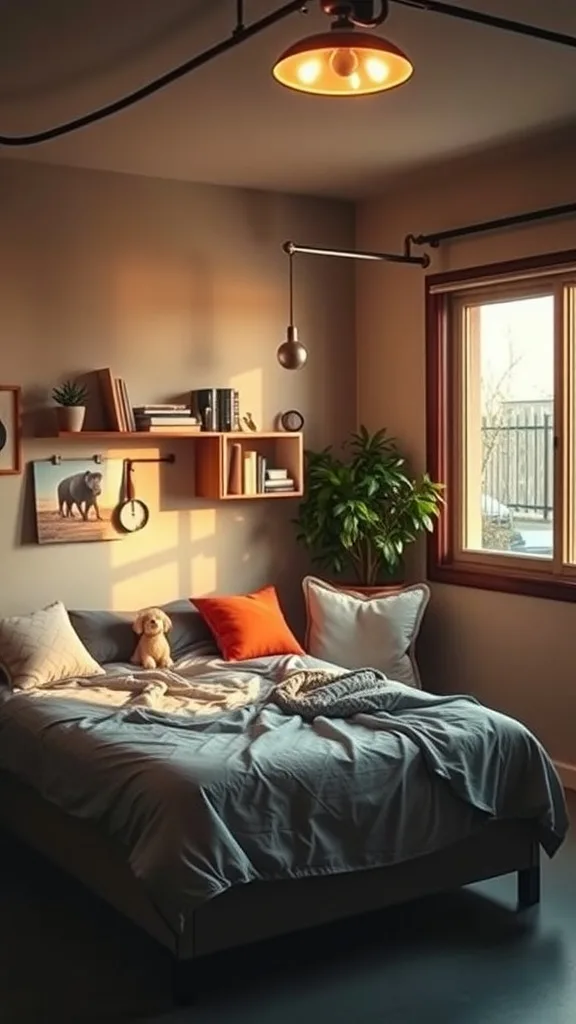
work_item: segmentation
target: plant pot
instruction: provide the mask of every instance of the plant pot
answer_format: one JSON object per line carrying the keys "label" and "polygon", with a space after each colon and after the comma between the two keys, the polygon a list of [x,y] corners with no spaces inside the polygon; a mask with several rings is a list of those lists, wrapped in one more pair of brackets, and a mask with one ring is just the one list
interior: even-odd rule
{"label": "plant pot", "polygon": [[86,411],[86,406],[59,406],[56,410],[58,429],[64,432],[80,432],[83,427]]}

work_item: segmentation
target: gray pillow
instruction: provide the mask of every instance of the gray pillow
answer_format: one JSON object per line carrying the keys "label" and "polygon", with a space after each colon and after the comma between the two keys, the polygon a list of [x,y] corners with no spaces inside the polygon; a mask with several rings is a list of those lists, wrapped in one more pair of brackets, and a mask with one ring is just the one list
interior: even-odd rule
{"label": "gray pillow", "polygon": [[[124,613],[99,610],[69,610],[68,614],[73,627],[79,637],[94,659],[100,664],[116,662],[129,662],[137,644],[137,638],[131,626],[136,613]],[[171,619],[173,627],[169,635],[172,657],[177,660],[189,652],[190,648],[199,643],[209,643],[212,649],[217,652],[211,632],[199,613],[189,600],[181,599],[159,606]]]}

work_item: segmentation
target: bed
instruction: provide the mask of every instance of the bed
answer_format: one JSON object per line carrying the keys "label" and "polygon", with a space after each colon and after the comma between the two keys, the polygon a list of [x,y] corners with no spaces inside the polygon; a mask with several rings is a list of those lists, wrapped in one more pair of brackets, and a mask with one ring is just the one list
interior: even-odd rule
{"label": "bed", "polygon": [[175,968],[175,996],[180,1000],[189,994],[190,962],[200,956],[507,873],[518,872],[518,904],[524,908],[539,902],[539,848],[553,856],[568,828],[563,790],[554,768],[538,741],[521,725],[466,698],[438,698],[395,683],[388,687],[385,706],[348,716],[288,714],[274,696],[295,675],[335,669],[306,656],[259,659],[230,666],[199,645],[170,670],[136,671],[123,664],[106,664],[106,676],[72,681],[35,692],[0,694],[0,823],[79,879],[171,951]]}

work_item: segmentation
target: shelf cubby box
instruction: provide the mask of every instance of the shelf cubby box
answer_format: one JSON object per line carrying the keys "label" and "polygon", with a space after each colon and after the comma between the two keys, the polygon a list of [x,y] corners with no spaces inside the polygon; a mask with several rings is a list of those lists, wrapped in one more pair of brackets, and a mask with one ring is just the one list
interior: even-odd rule
{"label": "shelf cubby box", "polygon": [[197,479],[197,493],[202,496],[217,498],[221,500],[236,500],[301,497],[303,493],[303,437],[301,433],[270,432],[235,432],[221,435],[221,476],[219,482],[219,493],[215,494],[215,481],[211,479],[211,493],[206,493],[205,482]]}
{"label": "shelf cubby box", "polygon": [[64,432],[43,436],[76,444],[98,441],[102,448],[110,447],[119,448],[125,446],[128,452],[134,442],[140,447],[152,447],[165,446],[167,442],[192,445],[194,454],[195,497],[212,500],[236,500],[293,498],[303,496],[304,472],[303,433],[273,432],[209,432],[171,431],[152,433],[145,431],[129,432],[84,430],[72,433]]}

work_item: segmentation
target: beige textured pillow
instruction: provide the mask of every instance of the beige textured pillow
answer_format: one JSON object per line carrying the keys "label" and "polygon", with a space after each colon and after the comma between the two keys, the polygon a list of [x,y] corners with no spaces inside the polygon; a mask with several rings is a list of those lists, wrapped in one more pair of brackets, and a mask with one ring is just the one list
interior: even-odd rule
{"label": "beige textured pillow", "polygon": [[91,656],[73,629],[67,612],[62,602],[56,602],[28,616],[0,618],[0,664],[13,687],[24,690],[39,687],[71,677],[83,677],[105,674],[103,670]]}
{"label": "beige textured pillow", "polygon": [[415,657],[415,643],[430,593],[427,584],[415,584],[391,593],[384,590],[368,595],[337,587],[315,577],[309,576],[302,580],[307,614],[307,630],[306,647],[310,655],[348,669],[367,667],[379,669],[390,679],[420,688],[421,684]]}

